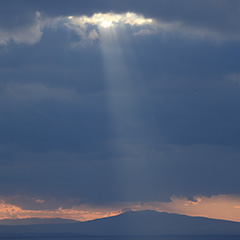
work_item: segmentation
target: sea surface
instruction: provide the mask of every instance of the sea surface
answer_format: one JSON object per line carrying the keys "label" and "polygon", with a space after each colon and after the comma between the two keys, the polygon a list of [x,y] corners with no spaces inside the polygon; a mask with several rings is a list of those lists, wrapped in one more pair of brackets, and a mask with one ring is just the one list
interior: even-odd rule
{"label": "sea surface", "polygon": [[158,237],[109,237],[99,237],[95,236],[97,237],[33,237],[35,238],[29,237],[0,237],[0,240],[5,240],[3,239],[10,240],[57,240],[55,239],[64,240],[240,240],[240,236],[179,236],[175,237],[170,236]]}

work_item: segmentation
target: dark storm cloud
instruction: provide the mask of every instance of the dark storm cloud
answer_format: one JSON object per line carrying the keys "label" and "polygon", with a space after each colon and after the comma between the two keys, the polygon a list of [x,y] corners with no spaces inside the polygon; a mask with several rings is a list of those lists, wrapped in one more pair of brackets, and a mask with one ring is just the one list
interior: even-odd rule
{"label": "dark storm cloud", "polygon": [[184,27],[197,28],[224,35],[229,34],[229,40],[238,35],[238,16],[239,3],[235,1],[93,1],[13,1],[1,1],[6,12],[1,16],[0,27],[5,37],[5,45],[0,47],[0,133],[1,155],[0,182],[1,194],[8,195],[51,196],[62,199],[77,197],[81,201],[104,202],[111,201],[166,200],[173,195],[191,196],[195,194],[204,194],[239,193],[240,180],[238,176],[239,158],[239,71],[240,45],[238,41],[229,41],[216,44],[214,41],[179,34],[174,31],[145,36],[131,36],[129,29],[118,35],[129,37],[129,43],[119,40],[129,74],[132,88],[111,89],[104,70],[102,51],[99,39],[89,42],[74,31],[62,25],[53,27],[46,26],[40,31],[36,31],[38,38],[34,38],[30,45],[22,44],[27,38],[15,34],[13,29],[21,28],[28,33],[28,29],[39,24],[35,12],[40,11],[42,19],[62,16],[86,14],[102,11],[135,11],[166,22],[180,21]]}
{"label": "dark storm cloud", "polygon": [[[170,39],[162,41],[158,39],[158,41],[151,45],[146,42],[141,42],[145,47],[143,52],[139,48],[137,52],[141,66],[147,66],[142,71],[143,79],[147,79],[151,75],[152,80],[147,82],[145,90],[149,93],[142,98],[141,106],[147,110],[146,118],[153,123],[152,132],[159,136],[164,136],[169,143],[180,144],[214,144],[239,146],[239,131],[237,124],[240,116],[237,111],[239,90],[238,83],[229,79],[228,74],[235,72],[239,72],[239,68],[237,64],[239,56],[238,49],[238,44],[215,45],[207,42],[191,42],[178,39],[178,43]],[[136,42],[135,47],[140,44]],[[153,46],[158,46],[157,49]]]}

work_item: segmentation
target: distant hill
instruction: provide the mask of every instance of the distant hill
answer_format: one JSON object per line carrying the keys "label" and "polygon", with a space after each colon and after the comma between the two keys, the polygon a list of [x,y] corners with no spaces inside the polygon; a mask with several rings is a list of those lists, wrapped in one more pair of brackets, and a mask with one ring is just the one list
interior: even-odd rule
{"label": "distant hill", "polygon": [[66,219],[58,218],[27,218],[23,219],[6,219],[0,220],[0,225],[25,225],[42,224],[63,224],[74,223],[78,222],[78,221]]}
{"label": "distant hill", "polygon": [[65,234],[74,235],[78,234],[82,235],[101,236],[144,236],[177,235],[240,235],[240,223],[221,220],[210,219],[201,217],[193,217],[175,214],[163,213],[147,210],[148,211],[131,212],[127,212],[117,216],[85,222],[80,222],[68,224],[47,224],[23,226],[0,226],[0,236],[6,236],[9,234],[18,234],[18,236],[25,234],[38,236],[38,233],[47,235],[58,234],[60,235]]}

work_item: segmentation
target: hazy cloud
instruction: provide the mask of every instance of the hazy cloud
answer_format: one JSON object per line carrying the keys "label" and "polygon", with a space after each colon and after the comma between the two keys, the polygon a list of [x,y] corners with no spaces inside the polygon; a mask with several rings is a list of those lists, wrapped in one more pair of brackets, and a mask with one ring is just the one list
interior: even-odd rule
{"label": "hazy cloud", "polygon": [[18,25],[14,26],[14,25],[10,28],[3,27],[2,29],[0,25],[0,45],[7,45],[10,41],[14,41],[18,44],[23,43],[30,44],[34,44],[40,41],[42,35],[42,31],[40,17],[40,13],[36,12],[34,18],[30,20],[32,21],[19,26]]}

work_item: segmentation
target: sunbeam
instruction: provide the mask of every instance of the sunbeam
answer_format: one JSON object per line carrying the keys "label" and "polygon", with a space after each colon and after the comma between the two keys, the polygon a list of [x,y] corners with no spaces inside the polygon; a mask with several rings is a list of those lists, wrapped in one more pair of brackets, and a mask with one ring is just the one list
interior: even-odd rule
{"label": "sunbeam", "polygon": [[113,169],[115,166],[115,173],[118,179],[122,181],[118,183],[119,195],[125,196],[129,196],[129,184],[128,180],[136,177],[132,171],[128,171],[134,166],[139,167],[139,165],[135,163],[136,153],[132,153],[136,150],[136,145],[139,136],[141,121],[137,116],[137,113],[139,109],[137,98],[133,83],[134,79],[134,75],[131,70],[132,64],[135,64],[128,59],[134,60],[135,58],[132,51],[128,51],[130,45],[126,38],[127,30],[123,24],[115,26],[106,27],[101,24],[97,26],[100,36],[106,86],[108,90],[109,104],[109,109],[112,119],[112,127],[115,134],[115,139],[113,139],[114,149],[116,151],[116,155],[122,155],[121,159],[113,159]]}
{"label": "sunbeam", "polygon": [[101,50],[103,70],[103,77],[107,94],[107,102],[111,125],[109,127],[114,135],[111,140],[111,147],[113,154],[111,163],[118,180],[118,195],[123,198],[129,195],[128,193],[132,187],[128,184],[129,180],[139,178],[138,174],[144,167],[144,159],[140,152],[140,148],[145,142],[145,138],[144,133],[146,129],[139,114],[140,110],[136,85],[138,77],[141,71],[137,66],[136,57],[130,41],[133,38],[137,38],[137,35],[142,34],[142,30],[147,30],[154,26],[154,21],[138,14],[130,12],[119,14],[111,12],[109,13],[96,13],[91,16],[69,16],[66,23],[67,27],[74,31],[88,44],[92,41],[98,41]]}

